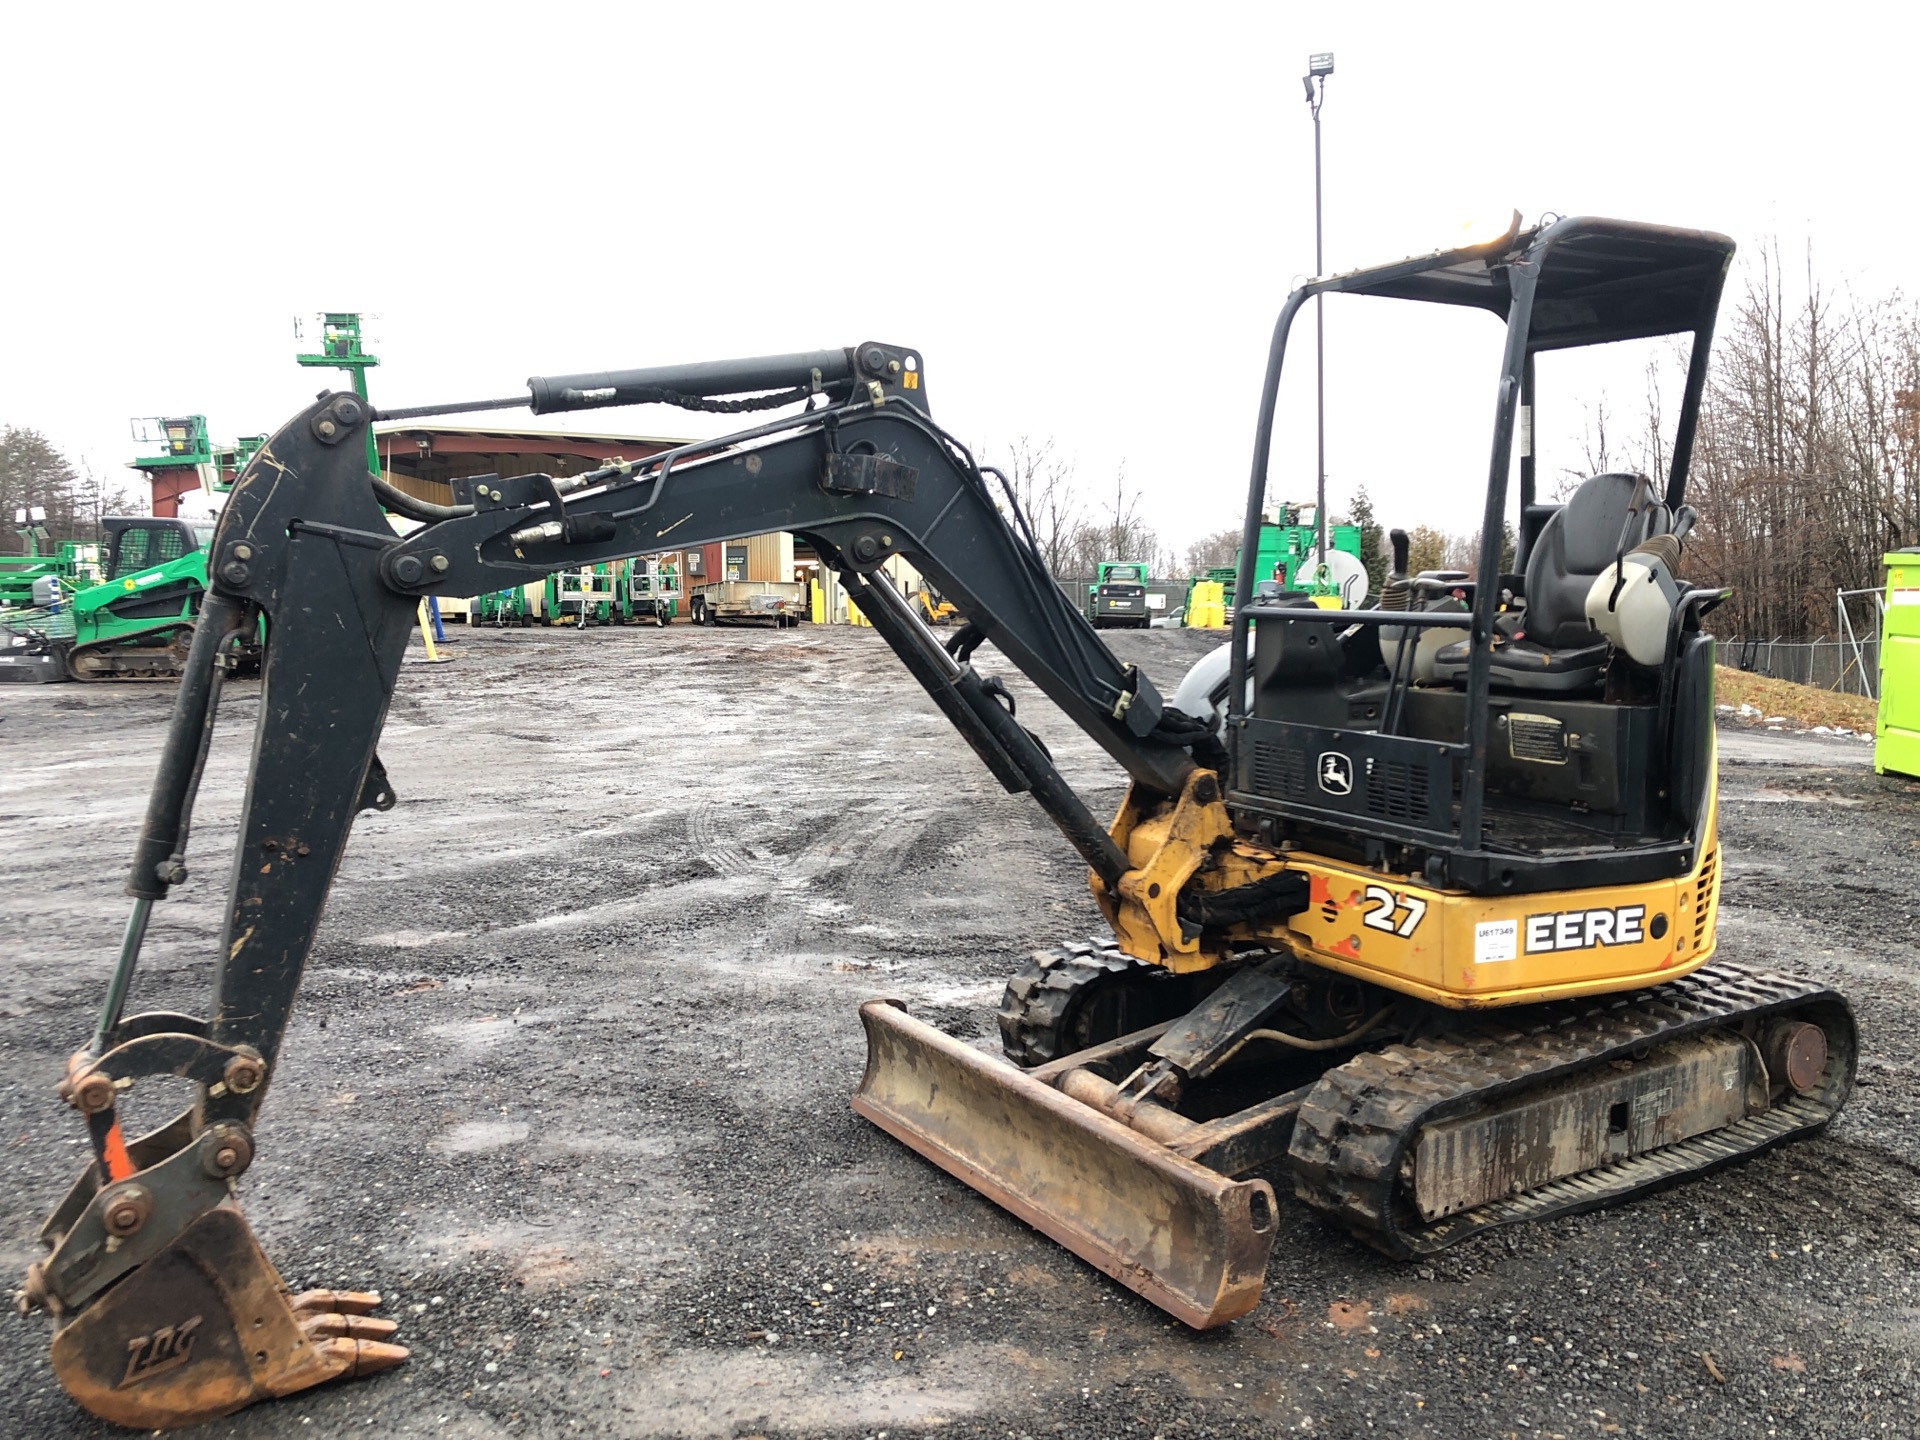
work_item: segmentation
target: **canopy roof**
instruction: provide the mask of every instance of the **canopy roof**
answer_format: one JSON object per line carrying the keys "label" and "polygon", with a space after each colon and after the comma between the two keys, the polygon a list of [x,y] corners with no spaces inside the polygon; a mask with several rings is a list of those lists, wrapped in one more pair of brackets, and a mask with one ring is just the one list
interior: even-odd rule
{"label": "canopy roof", "polygon": [[1510,267],[1519,261],[1535,264],[1538,276],[1529,337],[1529,350],[1563,348],[1696,330],[1711,324],[1735,243],[1711,232],[1576,216],[1556,221],[1483,246],[1442,252],[1311,282],[1306,291],[1362,294],[1479,307],[1505,318],[1511,305]]}

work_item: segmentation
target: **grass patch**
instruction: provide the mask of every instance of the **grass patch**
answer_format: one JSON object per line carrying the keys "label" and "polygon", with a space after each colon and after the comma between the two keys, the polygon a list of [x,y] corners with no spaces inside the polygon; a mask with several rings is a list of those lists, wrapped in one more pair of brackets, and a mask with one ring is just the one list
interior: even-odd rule
{"label": "grass patch", "polygon": [[1717,703],[1724,705],[1751,705],[1761,710],[1765,718],[1781,717],[1796,729],[1822,725],[1872,734],[1876,724],[1877,704],[1871,699],[1748,673],[1725,665],[1717,667],[1716,681]]}

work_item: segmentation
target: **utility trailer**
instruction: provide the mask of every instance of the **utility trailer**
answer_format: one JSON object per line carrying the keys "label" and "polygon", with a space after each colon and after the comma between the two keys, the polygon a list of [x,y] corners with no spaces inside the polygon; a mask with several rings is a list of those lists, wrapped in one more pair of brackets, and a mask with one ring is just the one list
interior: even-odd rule
{"label": "utility trailer", "polygon": [[808,614],[805,588],[800,582],[727,580],[688,587],[689,611],[693,623],[711,625],[742,622],[771,622],[777,629],[796,625]]}

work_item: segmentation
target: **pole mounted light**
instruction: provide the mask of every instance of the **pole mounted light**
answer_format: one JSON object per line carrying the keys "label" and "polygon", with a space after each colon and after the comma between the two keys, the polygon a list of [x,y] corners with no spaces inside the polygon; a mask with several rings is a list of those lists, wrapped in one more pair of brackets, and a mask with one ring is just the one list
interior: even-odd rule
{"label": "pole mounted light", "polygon": [[[1326,489],[1324,402],[1324,295],[1316,295],[1316,389],[1317,457],[1316,523],[1317,539],[1316,582],[1326,581],[1328,533]],[[1321,142],[1320,113],[1324,101],[1326,80],[1334,71],[1333,52],[1317,52],[1308,56],[1308,73],[1302,78],[1305,96],[1312,115],[1314,136],[1315,272],[1316,279],[1324,273],[1322,226]]]}

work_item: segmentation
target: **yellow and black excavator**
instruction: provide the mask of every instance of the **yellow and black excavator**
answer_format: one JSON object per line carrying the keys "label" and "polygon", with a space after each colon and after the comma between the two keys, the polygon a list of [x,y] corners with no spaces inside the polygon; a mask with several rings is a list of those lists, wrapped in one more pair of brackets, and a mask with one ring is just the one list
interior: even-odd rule
{"label": "yellow and black excavator", "polygon": [[[1112,940],[1038,956],[1010,980],[998,1018],[1011,1064],[873,1000],[862,1008],[870,1055],[854,1104],[861,1114],[1191,1326],[1220,1325],[1256,1305],[1275,1229],[1275,1182],[1368,1245],[1415,1256],[1500,1225],[1601,1206],[1821,1128],[1845,1100],[1855,1071],[1856,1029],[1844,999],[1812,984],[1717,961],[1713,647],[1700,619],[1725,593],[1683,580],[1687,470],[1731,242],[1704,232],[1574,217],[1495,241],[1313,281],[1290,296],[1275,327],[1255,442],[1237,606],[1225,643],[1168,697],[1113,655],[1048,572],[1005,480],[933,421],[922,355],[891,344],[667,368],[532,378],[527,396],[391,412],[391,419],[525,404],[540,413],[642,403],[785,412],[735,434],[577,476],[487,475],[456,481],[453,505],[425,505],[365,470],[366,402],[325,394],[263,445],[237,482],[211,545],[211,577],[129,882],[134,912],[95,1035],[71,1060],[60,1093],[86,1119],[94,1154],[50,1218],[24,1293],[56,1318],[52,1364],[68,1391],[93,1414],[137,1428],[184,1424],[405,1359],[369,1293],[288,1293],[236,1206],[302,969],[355,813],[396,803],[375,747],[420,598],[502,591],[558,570],[649,552],[666,517],[683,545],[784,528],[803,535],[1005,788],[1032,793],[1084,859]],[[1477,571],[1407,575],[1403,548],[1373,605],[1330,611],[1303,594],[1257,590],[1252,569],[1288,336],[1304,303],[1337,292],[1481,310],[1505,326]],[[185,877],[186,834],[233,636],[253,636],[264,616],[268,638],[251,772],[208,1013],[127,1013],[126,1001],[152,905]],[[1596,474],[1559,506],[1539,501],[1531,449],[1538,355],[1661,335],[1690,337],[1691,352],[1668,475]],[[1126,770],[1132,786],[1111,826],[1097,821],[971,656],[988,641]],[[122,1133],[120,1097],[156,1075],[192,1081],[195,1103],[151,1135]],[[940,637],[880,573],[903,556],[956,608],[963,624]],[[1501,573],[1502,520],[1518,520],[1514,573]],[[425,523],[396,538],[382,507]]]}

